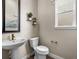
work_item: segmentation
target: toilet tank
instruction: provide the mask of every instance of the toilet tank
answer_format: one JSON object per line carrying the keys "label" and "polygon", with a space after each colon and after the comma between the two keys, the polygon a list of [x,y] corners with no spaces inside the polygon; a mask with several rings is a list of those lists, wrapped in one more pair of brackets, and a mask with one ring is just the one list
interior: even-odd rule
{"label": "toilet tank", "polygon": [[32,48],[34,48],[38,46],[39,38],[40,37],[35,37],[30,39],[30,44]]}

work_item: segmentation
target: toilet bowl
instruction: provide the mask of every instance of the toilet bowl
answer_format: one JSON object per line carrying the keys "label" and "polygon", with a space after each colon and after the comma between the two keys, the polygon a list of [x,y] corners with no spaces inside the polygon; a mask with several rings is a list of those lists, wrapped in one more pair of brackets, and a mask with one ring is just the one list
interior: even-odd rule
{"label": "toilet bowl", "polygon": [[34,59],[46,59],[46,55],[50,52],[49,51],[48,47],[41,45],[38,46],[39,38],[40,37],[34,37],[36,38],[31,38],[30,40],[30,44],[32,48],[33,48],[35,52],[35,56]]}
{"label": "toilet bowl", "polygon": [[43,55],[47,55],[49,53],[49,49],[45,46],[44,46],[40,45],[42,46],[37,46],[36,51],[38,53]]}

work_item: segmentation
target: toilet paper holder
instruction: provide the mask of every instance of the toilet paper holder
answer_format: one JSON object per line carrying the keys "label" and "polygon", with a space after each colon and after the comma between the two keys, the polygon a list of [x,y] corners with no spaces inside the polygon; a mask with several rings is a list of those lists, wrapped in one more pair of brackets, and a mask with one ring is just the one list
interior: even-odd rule
{"label": "toilet paper holder", "polygon": [[58,41],[51,41],[51,43],[59,44],[58,43]]}

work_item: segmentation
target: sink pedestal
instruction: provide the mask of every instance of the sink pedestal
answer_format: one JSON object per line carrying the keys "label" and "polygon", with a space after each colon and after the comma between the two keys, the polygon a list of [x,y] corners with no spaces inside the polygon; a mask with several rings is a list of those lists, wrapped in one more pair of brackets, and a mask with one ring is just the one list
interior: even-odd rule
{"label": "sink pedestal", "polygon": [[20,53],[19,49],[17,48],[15,48],[11,50],[11,59],[22,59]]}

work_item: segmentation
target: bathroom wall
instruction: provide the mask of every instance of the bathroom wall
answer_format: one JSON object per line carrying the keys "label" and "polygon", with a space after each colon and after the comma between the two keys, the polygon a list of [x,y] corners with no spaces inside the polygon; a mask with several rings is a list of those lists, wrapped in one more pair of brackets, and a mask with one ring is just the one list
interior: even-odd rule
{"label": "bathroom wall", "polygon": [[[21,9],[20,13],[21,11],[20,19],[21,17],[20,22],[20,27],[21,31],[13,34],[15,34],[15,37],[22,37],[26,39],[28,39],[32,37],[38,36],[38,25],[33,26],[31,22],[27,21],[27,17],[26,17],[28,12],[32,12],[35,18],[36,16],[37,18],[37,10],[38,12],[37,8],[38,4],[37,6],[37,0],[20,0],[21,2],[20,1],[21,6],[20,10]],[[28,43],[25,44],[18,49],[18,50],[20,54],[20,58],[22,59],[22,57],[24,57],[30,54],[31,52],[30,48]],[[2,40],[6,40],[7,39],[7,35],[8,36],[13,33],[3,33],[2,36]],[[4,54],[3,52],[3,58],[7,53]],[[5,51],[4,49],[3,51]]]}
{"label": "bathroom wall", "polygon": [[[38,14],[39,22],[40,26],[39,24],[40,28],[40,38],[41,44],[45,45],[49,47],[51,53],[62,57],[65,59],[77,59],[77,56],[76,58],[77,55],[76,56],[77,53],[77,37],[76,39],[77,35],[77,31],[75,30],[65,30],[67,29],[61,30],[57,30],[55,27],[55,5],[54,0],[38,0]],[[51,43],[51,41],[56,41],[59,43],[57,44]],[[52,1],[54,2],[51,2]]]}

